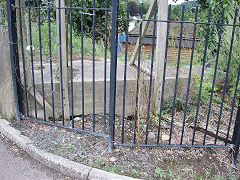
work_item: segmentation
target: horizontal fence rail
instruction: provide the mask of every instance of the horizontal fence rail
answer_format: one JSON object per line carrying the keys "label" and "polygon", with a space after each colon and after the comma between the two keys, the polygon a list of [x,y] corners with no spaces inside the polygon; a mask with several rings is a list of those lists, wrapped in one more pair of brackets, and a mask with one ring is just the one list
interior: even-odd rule
{"label": "horizontal fence rail", "polygon": [[[82,0],[76,1],[70,0],[66,6],[59,0],[55,2],[50,0],[43,2],[39,0],[35,2],[28,0],[24,4],[19,0],[16,5],[13,0],[8,5],[8,13],[17,21],[17,26],[8,20],[10,29],[14,27],[13,41],[18,43],[18,51],[11,51],[12,58],[19,57],[20,63],[12,64],[15,68],[20,66],[20,73],[14,75],[17,84],[15,88],[19,90],[16,102],[19,102],[21,119],[27,119],[55,126],[87,133],[102,137],[109,138],[109,151],[111,152],[114,146],[139,147],[165,147],[234,148],[238,155],[240,127],[239,111],[237,105],[239,98],[240,63],[236,54],[239,43],[239,13],[238,8],[231,13],[231,20],[226,20],[226,13],[224,8],[217,21],[210,7],[206,13],[207,21],[201,19],[201,11],[199,7],[195,7],[191,15],[192,19],[187,16],[188,12],[183,5],[180,18],[173,19],[173,7],[169,6],[167,20],[158,20],[159,11],[157,5],[153,6],[153,15],[148,19],[143,19],[144,6],[141,4],[138,17],[132,18],[129,5],[122,7],[117,0],[100,2],[101,8],[98,2],[94,0],[89,4]],[[164,49],[159,50],[158,31],[159,26],[166,30],[166,36],[162,45]],[[162,65],[161,82],[158,81],[158,57],[159,52],[163,54],[160,64]],[[134,56],[136,57],[134,63],[128,61]],[[133,25],[134,29],[128,29]],[[237,155],[234,158],[236,163]]]}

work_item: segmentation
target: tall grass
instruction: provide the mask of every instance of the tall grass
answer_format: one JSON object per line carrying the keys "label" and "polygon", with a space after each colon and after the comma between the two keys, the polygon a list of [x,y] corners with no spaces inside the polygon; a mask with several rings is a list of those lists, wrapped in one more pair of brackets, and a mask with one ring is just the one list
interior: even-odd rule
{"label": "tall grass", "polygon": [[[43,57],[48,57],[50,52],[49,49],[49,31],[48,22],[46,21],[41,24],[41,39],[42,47]],[[52,46],[51,47],[53,59],[57,59],[56,58],[58,54],[58,41],[57,24],[55,23],[51,23],[51,42]],[[39,55],[40,50],[39,35],[39,28],[37,23],[33,23],[32,26],[32,37],[35,55]],[[81,36],[79,35],[74,31],[73,30],[72,42],[72,46],[73,54],[77,55],[80,59],[81,54],[82,44],[81,40]],[[92,56],[93,54],[93,41],[91,37],[87,37],[85,34],[83,37],[83,50],[84,56]],[[105,53],[105,47],[104,40],[97,40],[99,41],[95,41],[95,56],[98,57],[104,57]],[[70,46],[70,27],[68,30],[68,46]],[[109,51],[109,47],[108,50],[108,56],[110,55]],[[70,52],[70,48],[68,48],[69,50],[69,54]]]}

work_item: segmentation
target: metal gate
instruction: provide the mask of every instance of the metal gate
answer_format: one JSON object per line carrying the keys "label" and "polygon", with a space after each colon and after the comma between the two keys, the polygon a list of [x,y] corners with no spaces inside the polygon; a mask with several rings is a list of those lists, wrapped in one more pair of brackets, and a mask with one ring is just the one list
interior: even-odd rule
{"label": "metal gate", "polygon": [[[238,93],[240,70],[239,64],[235,83],[231,84],[230,80],[231,63],[236,33],[239,29],[237,8],[234,14],[233,23],[229,24],[224,23],[224,9],[219,23],[211,22],[211,8],[209,9],[208,22],[200,22],[198,16],[199,8],[195,8],[194,17],[195,21],[184,21],[185,8],[183,7],[181,20],[171,20],[171,6],[168,7],[168,20],[157,20],[157,5],[153,3],[152,11],[153,17],[143,21],[143,4],[140,9],[139,19],[131,19],[128,2],[126,13],[120,14],[120,5],[118,0],[112,0],[112,5],[106,0],[103,7],[97,7],[95,0],[91,3],[92,7],[86,7],[83,0],[79,1],[77,5],[71,0],[68,7],[61,5],[62,1],[58,0],[56,5],[49,0],[44,4],[39,1],[35,4],[28,0],[23,6],[20,1],[16,6],[14,0],[8,0],[7,5],[10,47],[17,119],[28,119],[56,126],[104,137],[109,139],[109,151],[111,152],[114,146],[161,147],[191,147],[214,148],[230,148],[234,145],[234,160],[236,164],[240,140],[240,108],[236,109],[236,101],[239,101]],[[160,23],[165,25],[167,31],[165,45],[163,66],[161,78],[161,82],[157,84],[157,67],[155,58],[157,39],[157,28]],[[224,33],[227,28],[231,29],[231,39],[224,72],[219,72],[219,64],[223,45]],[[208,52],[210,40],[213,38],[212,27],[218,30],[217,46],[213,52],[213,62],[208,63],[210,58]],[[130,41],[137,45],[134,53],[137,64],[128,65],[130,46]],[[73,26],[74,15],[79,14],[79,35],[75,36]],[[176,62],[173,67],[169,67],[171,49],[177,49]],[[122,45],[119,40],[121,33],[125,33],[125,51],[120,54],[117,47]],[[183,53],[186,49],[190,52],[188,66],[181,65]],[[98,62],[97,52],[96,48],[99,38],[103,44],[102,57]],[[129,23],[134,21],[138,22],[135,34],[128,31]],[[144,44],[148,40],[151,50],[150,57],[146,57]],[[216,92],[217,81],[220,75],[224,77],[222,83],[222,89]],[[201,37],[204,41],[198,39],[199,27],[204,27],[206,31]],[[203,56],[198,66],[194,67],[195,59],[199,54]],[[159,106],[154,107],[157,103],[156,86],[160,88]],[[191,27],[191,33],[186,38],[185,27]],[[74,60],[75,49],[79,50],[79,60]],[[197,50],[201,42],[205,42],[202,51]],[[99,35],[96,29],[102,25],[104,27]],[[174,36],[171,31],[178,29],[178,35]],[[146,34],[146,27],[152,27],[150,33]],[[97,24],[100,18],[104,18],[103,24]],[[57,28],[57,40],[52,35]],[[230,83],[233,96],[229,96]],[[203,100],[203,94],[207,100],[207,107]],[[174,78],[169,78],[168,71],[172,73]],[[91,43],[91,49],[83,49]],[[191,99],[191,93],[195,93],[195,99]],[[87,22],[92,24],[87,31]],[[57,41],[57,56],[54,50]],[[69,61],[65,62],[67,55],[69,55]],[[233,120],[235,114],[237,118],[234,124]],[[59,63],[54,62],[56,55]],[[217,92],[219,96],[218,99],[214,98]],[[23,13],[27,14],[27,18],[23,18]],[[47,36],[47,42],[41,40]],[[171,91],[170,98],[166,95]],[[57,24],[52,25],[57,18]],[[38,37],[39,42],[33,42]],[[68,20],[69,28],[65,25]],[[66,45],[63,40],[69,41]],[[112,58],[109,64],[108,57]],[[110,57],[108,51],[111,47]],[[143,60],[149,58],[148,62]],[[208,88],[205,92],[207,82]],[[80,41],[75,42],[74,38]],[[168,112],[166,113],[166,103]],[[192,89],[194,83],[194,92]],[[207,66],[211,66],[210,70]],[[228,107],[224,106],[228,103]]]}

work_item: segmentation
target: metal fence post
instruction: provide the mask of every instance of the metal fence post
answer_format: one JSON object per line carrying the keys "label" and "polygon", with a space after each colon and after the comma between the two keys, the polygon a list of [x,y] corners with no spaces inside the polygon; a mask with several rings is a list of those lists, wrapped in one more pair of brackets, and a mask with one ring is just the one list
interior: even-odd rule
{"label": "metal fence post", "polygon": [[115,115],[116,87],[116,80],[117,62],[117,23],[118,5],[118,0],[113,0],[112,3],[112,23],[111,42],[111,56],[110,83],[110,91],[109,110],[109,152],[111,153],[113,149],[113,143],[114,129]]}
{"label": "metal fence post", "polygon": [[232,138],[232,144],[236,145],[235,146],[234,153],[234,164],[238,163],[237,162],[237,158],[239,153],[240,139],[240,100],[239,103],[238,108],[237,115],[235,123],[234,130]]}
{"label": "metal fence post", "polygon": [[11,7],[15,5],[15,0],[6,0],[7,6],[8,27],[9,35],[9,43],[10,51],[12,78],[13,82],[14,94],[15,105],[16,111],[16,119],[19,120],[20,120],[20,113],[23,113],[24,111],[22,99],[21,94],[22,94],[21,90],[20,73],[19,64],[18,47],[17,43],[18,41],[17,37],[16,10]]}

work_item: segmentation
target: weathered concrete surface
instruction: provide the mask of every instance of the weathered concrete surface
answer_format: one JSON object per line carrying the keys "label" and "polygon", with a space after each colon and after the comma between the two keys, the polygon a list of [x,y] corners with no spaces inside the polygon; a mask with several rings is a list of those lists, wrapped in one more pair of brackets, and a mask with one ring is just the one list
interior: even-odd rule
{"label": "weathered concrete surface", "polygon": [[31,155],[31,156],[42,164],[47,166],[57,171],[69,176],[73,178],[77,178],[85,180],[86,179],[88,179],[88,175],[90,171],[93,168],[74,162],[69,160],[53,154],[48,153],[39,149],[35,146],[33,145],[29,145],[26,150],[27,153]]}
{"label": "weathered concrete surface", "polygon": [[[86,60],[84,62],[84,115],[92,114],[93,110],[93,89],[92,74],[93,68],[92,61]],[[125,106],[126,104],[126,110],[125,114],[126,116],[134,114],[135,103],[136,95],[137,78],[137,73],[136,68],[131,66],[127,66],[126,99]],[[103,61],[96,61],[95,70],[95,114],[101,114],[104,112],[104,108],[103,104],[104,100],[104,65]],[[81,61],[73,61],[73,83],[74,105],[74,115],[82,115],[82,86]],[[124,63],[118,61],[117,78],[116,103],[116,114],[122,115],[123,100],[124,82]],[[174,96],[174,92],[176,73],[176,68],[170,67],[167,68],[166,77],[164,99],[170,98]],[[54,94],[55,110],[61,113],[60,90],[59,73],[56,63],[53,66]],[[150,77],[145,75],[140,77],[140,102],[141,106],[146,106],[143,108],[147,108],[147,106]],[[186,94],[187,90],[189,67],[182,67],[179,72],[178,89],[177,96],[181,96]],[[50,67],[49,63],[44,63],[44,80],[45,92],[46,100],[51,104],[52,100],[52,96],[50,78]],[[107,63],[106,87],[107,93],[106,91],[107,113],[109,108],[108,104],[109,102],[110,66],[110,62]],[[41,94],[41,83],[40,64],[35,64],[36,87]],[[69,78],[69,89],[70,109],[72,105],[71,98],[71,83]],[[196,74],[200,73],[200,67],[193,67],[193,73]],[[190,87],[192,91],[194,88],[194,78],[193,77]],[[155,93],[152,93],[152,100],[156,99],[155,98]],[[38,110],[42,110],[39,105]],[[41,117],[41,111],[39,113],[39,117]]]}
{"label": "weathered concrete surface", "polygon": [[99,169],[93,168],[90,172],[88,178],[88,180],[136,180],[138,179],[127,177],[128,176],[123,176],[107,172]]}
{"label": "weathered concrete surface", "polygon": [[28,137],[21,135],[20,131],[19,131],[12,127],[3,120],[0,120],[1,121],[0,126],[0,132],[6,136],[12,141],[14,141],[16,145],[25,151],[28,145],[29,144],[31,143],[30,139]]}
{"label": "weathered concrete surface", "polygon": [[15,114],[14,97],[11,72],[11,66],[9,48],[8,29],[6,26],[0,26],[0,113],[2,113],[5,117],[10,118]]}

